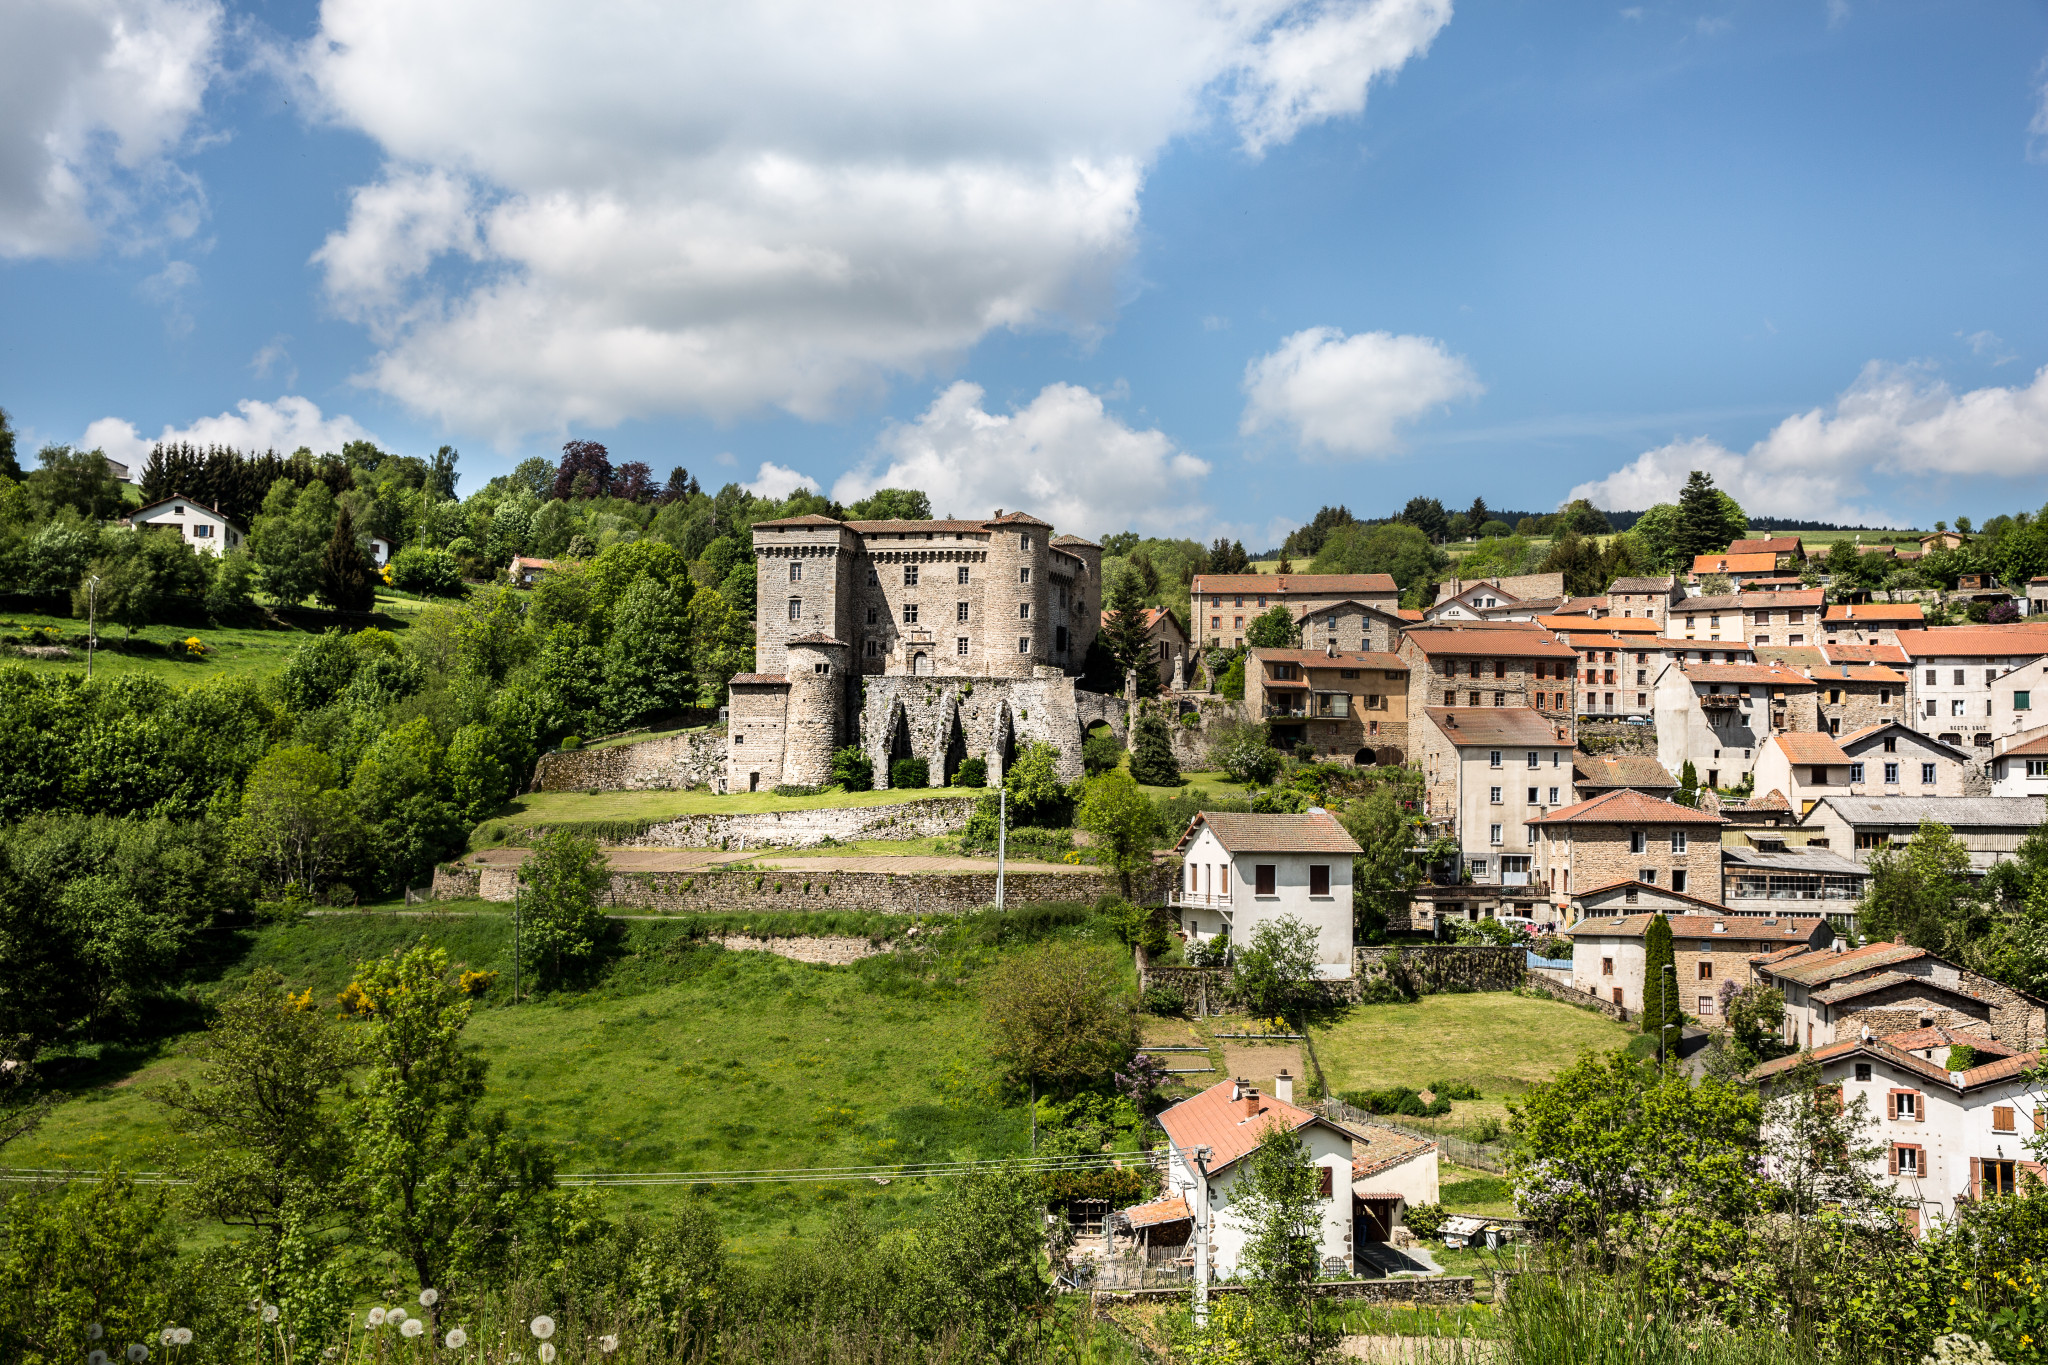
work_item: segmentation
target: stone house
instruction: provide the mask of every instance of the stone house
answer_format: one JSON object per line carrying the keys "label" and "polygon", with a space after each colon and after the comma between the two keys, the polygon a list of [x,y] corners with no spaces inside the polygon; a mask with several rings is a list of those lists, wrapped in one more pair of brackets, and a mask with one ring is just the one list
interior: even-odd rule
{"label": "stone house", "polygon": [[1346,600],[1306,610],[1297,618],[1296,627],[1302,648],[1362,652],[1394,652],[1402,633],[1410,623],[1397,613],[1361,602]]}
{"label": "stone house", "polygon": [[1475,578],[1450,577],[1439,584],[1435,601],[1441,603],[1464,595],[1469,588],[1476,586],[1490,587],[1498,590],[1500,601],[1491,605],[1500,605],[1513,601],[1555,599],[1561,601],[1566,597],[1564,575],[1560,572],[1510,576],[1494,576]]}
{"label": "stone house", "polygon": [[[1683,1012],[1711,1025],[1718,1023],[1723,1012],[1721,992],[1729,982],[1738,990],[1752,981],[1751,961],[1757,954],[1780,951],[1790,945],[1813,949],[1833,942],[1834,931],[1818,918],[1778,921],[1751,920],[1697,912],[1664,915],[1673,935],[1674,987]],[[1646,963],[1645,938],[1658,913],[1611,913],[1579,919],[1567,932],[1573,942],[1573,987],[1636,1013],[1644,1008]]]}
{"label": "stone house", "polygon": [[1946,825],[1969,852],[1972,873],[1980,874],[2014,857],[2021,840],[2048,817],[2048,805],[2041,798],[1977,796],[1954,798],[1901,796],[1891,797],[1828,796],[1799,818],[1799,824],[1827,839],[1828,846],[1867,865],[1871,852],[1881,847],[1909,843],[1924,819]]}
{"label": "stone house", "polygon": [[1878,1037],[1932,1026],[1979,1032],[2020,1050],[2038,1049],[2044,1041],[2044,1003],[1945,960],[1924,949],[1896,942],[1878,942],[1851,949],[1838,942],[1835,946],[1754,963],[1756,977],[1778,987],[1786,1001],[1784,1042],[1802,1048],[1819,1048],[1841,1040],[1857,1038],[1866,1029]]}
{"label": "stone house", "polygon": [[555,567],[555,560],[520,556],[514,556],[507,567],[508,581],[516,587],[531,588]]}
{"label": "stone house", "polygon": [[1767,647],[1796,647],[1818,643],[1824,594],[1817,590],[1750,592],[1688,598],[1672,607],[1667,615],[1664,633],[1668,638],[1692,641],[1730,641],[1747,643],[1753,651]]}
{"label": "stone house", "polygon": [[1870,645],[1901,643],[1901,637],[1926,628],[1924,609],[1919,603],[1863,603],[1859,604],[1838,604],[1827,608],[1821,623],[1828,643],[1859,643]]}
{"label": "stone house", "polygon": [[1290,916],[1318,931],[1319,975],[1326,979],[1349,979],[1353,974],[1352,859],[1363,852],[1338,821],[1323,810],[1299,814],[1196,813],[1173,850],[1182,863],[1170,904],[1190,942],[1221,938],[1238,945],[1250,943],[1260,924]]}
{"label": "stone house", "polygon": [[1883,723],[1904,723],[1910,711],[1908,674],[1889,665],[1840,663],[1812,669],[1809,673],[1816,685],[1817,724],[1820,729],[1835,736],[1858,731]]}
{"label": "stone house", "polygon": [[1725,820],[1719,815],[1661,800],[1631,789],[1621,789],[1559,809],[1529,816],[1527,823],[1535,856],[1535,878],[1555,905],[1566,905],[1575,890],[1633,881],[1720,902],[1722,864],[1719,831]]}
{"label": "stone house", "polygon": [[1709,577],[1727,577],[1738,589],[1751,579],[1771,576],[1777,573],[1778,567],[1775,556],[1769,553],[1753,554],[1736,554],[1723,552],[1716,554],[1704,554],[1694,557],[1688,582],[1696,584]]}
{"label": "stone house", "polygon": [[1678,780],[1652,756],[1632,754],[1593,755],[1575,752],[1573,779],[1574,801],[1586,801],[1613,790],[1631,789],[1655,798],[1668,799],[1678,790]]}
{"label": "stone house", "polygon": [[1357,1216],[1354,1246],[1392,1240],[1393,1229],[1403,1225],[1408,1207],[1441,1202],[1440,1163],[1437,1144],[1382,1125],[1352,1122],[1344,1125],[1353,1138],[1352,1191]]}
{"label": "stone house", "polygon": [[1518,597],[1488,580],[1481,580],[1470,584],[1454,595],[1444,596],[1423,611],[1425,621],[1462,622],[1489,621],[1533,622],[1538,616],[1564,608],[1567,600],[1561,596]]}
{"label": "stone house", "polygon": [[2003,798],[2048,798],[2048,726],[2002,740],[1996,755],[1988,765],[1991,780],[1990,795]]}
{"label": "stone house", "polygon": [[1410,730],[1415,750],[1412,759],[1424,773],[1427,815],[1433,824],[1457,840],[1460,850],[1460,900],[1472,920],[1505,902],[1532,905],[1543,897],[1533,870],[1527,820],[1570,802],[1572,743],[1564,727],[1529,708],[1427,708]]}
{"label": "stone house", "polygon": [[1195,634],[1207,647],[1242,648],[1248,621],[1277,605],[1287,607],[1292,619],[1341,603],[1354,602],[1392,614],[1398,610],[1399,590],[1391,575],[1236,574],[1196,574],[1190,583],[1190,607]]}
{"label": "stone house", "polygon": [[1647,650],[1638,647],[1650,642],[1643,637],[1583,628],[1570,631],[1568,643],[1579,656],[1579,712],[1588,717],[1649,716],[1651,711],[1647,682],[1651,668]]}
{"label": "stone house", "polygon": [[1321,759],[1353,762],[1360,765],[1404,762],[1408,743],[1409,664],[1398,654],[1268,649],[1254,649],[1246,659],[1246,715],[1267,721],[1274,746],[1290,752],[1307,743]]}
{"label": "stone house", "polygon": [[1930,629],[1913,632],[1897,642],[1910,659],[1909,683],[1912,725],[1950,744],[1990,750],[2003,726],[2015,726],[2014,692],[2031,689],[2015,685],[2008,693],[2002,721],[1997,684],[2007,675],[2048,657],[2048,631],[2041,623]]}
{"label": "stone house", "polygon": [[[1961,1203],[2017,1193],[2020,1172],[2044,1176],[2028,1147],[2048,1113],[2048,1098],[2030,1074],[2037,1059],[2021,1055],[1999,1056],[1961,1072],[1951,1072],[1940,1062],[1898,1046],[1904,1036],[1856,1036],[1812,1050],[1822,1084],[1838,1092],[1847,1106],[1862,1098],[1883,1150],[1869,1165],[1869,1175],[1890,1183],[1900,1202],[1899,1215],[1916,1235],[1924,1235],[1937,1222],[1954,1219]],[[1764,1064],[1747,1077],[1769,1092],[1772,1082],[1807,1060],[1797,1054]]]}
{"label": "stone house", "polygon": [[2026,594],[2025,611],[2030,618],[2048,612],[2048,576],[2029,578],[2025,590]]}
{"label": "stone house", "polygon": [[182,494],[137,507],[118,523],[140,532],[173,534],[187,542],[198,553],[217,556],[242,548],[246,533],[214,508]]}
{"label": "stone house", "polygon": [[1726,553],[1732,555],[1773,554],[1777,569],[1794,569],[1806,559],[1801,539],[1797,535],[1739,539],[1730,544]]}
{"label": "stone house", "polygon": [[1771,734],[1792,730],[1815,730],[1818,722],[1815,682],[1797,670],[1759,664],[1681,664],[1667,665],[1658,677],[1653,696],[1659,762],[1676,773],[1690,760],[1706,786],[1736,786],[1753,767],[1756,752]]}
{"label": "stone house", "polygon": [[[1178,685],[1184,686],[1191,674],[1191,639],[1171,610],[1163,607],[1143,608],[1149,659],[1155,668],[1162,689],[1171,689]],[[1108,613],[1104,612],[1100,629],[1107,626]]]}
{"label": "stone house", "polygon": [[1618,578],[1608,588],[1609,614],[1626,619],[1644,618],[1662,625],[1670,609],[1684,600],[1683,588],[1674,575]]}
{"label": "stone house", "polygon": [[1489,624],[1481,625],[1412,627],[1402,635],[1397,651],[1409,666],[1411,716],[1426,707],[1529,709],[1565,728],[1568,740],[1575,711],[1578,656],[1574,650],[1535,625]]}
{"label": "stone house", "polygon": [[1353,1264],[1356,1223],[1363,1214],[1352,1192],[1353,1141],[1350,1134],[1338,1125],[1276,1096],[1262,1095],[1250,1081],[1240,1078],[1220,1082],[1162,1112],[1157,1119],[1167,1138],[1166,1189],[1187,1199],[1195,1222],[1194,1243],[1205,1246],[1211,1281],[1236,1277],[1251,1230],[1235,1207],[1234,1197],[1246,1169],[1245,1159],[1256,1150],[1269,1126],[1295,1133],[1318,1172],[1319,1185],[1314,1237],[1317,1262],[1347,1271]]}

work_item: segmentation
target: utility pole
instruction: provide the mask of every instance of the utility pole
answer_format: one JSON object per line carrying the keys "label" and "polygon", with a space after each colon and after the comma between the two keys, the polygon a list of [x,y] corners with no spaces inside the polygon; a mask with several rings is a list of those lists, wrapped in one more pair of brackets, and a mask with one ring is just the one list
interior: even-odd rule
{"label": "utility pole", "polygon": [[1206,1327],[1208,1322],[1210,1227],[1210,1208],[1206,1162],[1212,1155],[1212,1148],[1206,1145],[1194,1147],[1191,1152],[1191,1163],[1198,1177],[1194,1186],[1195,1208],[1192,1212],[1197,1244],[1194,1259],[1193,1317],[1197,1328]]}
{"label": "utility pole", "polygon": [[999,788],[998,872],[995,899],[996,909],[1000,911],[1005,908],[1006,837],[1007,819],[1007,790],[1005,785]]}
{"label": "utility pole", "polygon": [[1660,1067],[1666,1063],[1669,997],[1675,978],[1674,965],[1666,963],[1661,967],[1659,981],[1660,996],[1659,1001],[1658,1060]]}
{"label": "utility pole", "polygon": [[90,575],[86,580],[88,588],[89,600],[88,653],[87,681],[92,679],[93,655],[96,642],[96,588],[101,579],[98,575]]}

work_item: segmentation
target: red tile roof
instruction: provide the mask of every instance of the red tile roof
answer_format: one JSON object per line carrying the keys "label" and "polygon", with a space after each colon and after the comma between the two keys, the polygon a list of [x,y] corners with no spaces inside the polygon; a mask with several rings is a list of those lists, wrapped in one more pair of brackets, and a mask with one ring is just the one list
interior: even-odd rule
{"label": "red tile roof", "polygon": [[1792,553],[1802,550],[1800,537],[1792,536],[1742,539],[1734,541],[1729,545],[1727,553],[1734,555]]}
{"label": "red tile roof", "polygon": [[1397,593],[1398,587],[1393,578],[1386,574],[1330,575],[1296,574],[1278,575],[1258,574],[1198,574],[1192,579],[1191,592],[1197,594],[1265,593],[1269,595],[1340,596],[1355,594],[1387,595]]}
{"label": "red tile roof", "polygon": [[1226,850],[1234,854],[1253,853],[1323,853],[1357,855],[1363,851],[1334,817],[1323,811],[1298,814],[1260,814],[1198,811],[1175,847],[1176,851],[1190,842],[1203,826],[1207,826]]}
{"label": "red tile roof", "polygon": [[1822,732],[1781,732],[1770,737],[1766,744],[1776,745],[1789,762],[1796,764],[1827,764],[1846,765],[1851,761],[1834,738]]}
{"label": "red tile roof", "polygon": [[1711,664],[1696,662],[1679,664],[1681,671],[1690,681],[1709,684],[1722,683],[1798,687],[1813,687],[1816,683],[1797,671],[1778,666],[1759,664]]}
{"label": "red tile roof", "polygon": [[1902,621],[1923,622],[1925,617],[1924,608],[1918,603],[1867,603],[1863,604],[1840,604],[1828,608],[1823,619],[1827,623],[1880,623],[1888,621]]}
{"label": "red tile roof", "polygon": [[1983,1056],[1997,1058],[2020,1055],[2017,1050],[1995,1039],[1955,1029],[1939,1026],[1923,1028],[1882,1036],[1882,1041],[1904,1050],[1960,1045],[1968,1046]]}
{"label": "red tile roof", "polygon": [[838,527],[846,524],[820,514],[813,513],[787,518],[757,521],[751,524],[756,528],[766,527],[779,529],[805,527]]}
{"label": "red tile roof", "polygon": [[1524,823],[1554,825],[1578,823],[1599,824],[1696,824],[1719,825],[1727,823],[1722,817],[1651,796],[1631,788],[1621,788],[1560,809]]}
{"label": "red tile roof", "polygon": [[1557,747],[1568,745],[1570,741],[1559,736],[1555,722],[1547,718],[1546,714],[1522,707],[1463,707],[1459,708],[1426,708],[1426,715],[1451,742],[1462,747],[1502,746]]}
{"label": "red tile roof", "polygon": [[1705,554],[1696,556],[1692,565],[1692,573],[1696,575],[1768,572],[1777,567],[1775,554],[1723,554]]}
{"label": "red tile roof", "polygon": [[2048,733],[2003,751],[1996,757],[2031,756],[2048,754]]}
{"label": "red tile roof", "polygon": [[1318,1124],[1341,1134],[1345,1130],[1312,1112],[1255,1091],[1249,1102],[1231,1098],[1238,1082],[1226,1079],[1160,1113],[1158,1120],[1176,1147],[1185,1154],[1204,1144],[1213,1150],[1206,1168],[1212,1176],[1256,1149],[1265,1130],[1276,1123],[1291,1133]]}
{"label": "red tile roof", "polygon": [[1134,1231],[1141,1229],[1190,1220],[1191,1215],[1188,1204],[1183,1196],[1177,1195],[1132,1207],[1121,1212]]}
{"label": "red tile roof", "polygon": [[1911,658],[1978,656],[1983,658],[2004,656],[2034,658],[2048,653],[2048,623],[2034,626],[1981,626],[1966,628],[1935,628],[1909,634],[1899,643]]}
{"label": "red tile roof", "polygon": [[1577,652],[1533,622],[1515,623],[1502,622],[1478,627],[1431,626],[1407,631],[1402,640],[1413,643],[1419,651],[1430,656],[1476,656],[1510,658],[1557,658],[1577,661]]}
{"label": "red tile roof", "polygon": [[1397,608],[1397,615],[1405,620],[1420,621],[1425,619],[1424,614],[1420,609],[1406,608]]}
{"label": "red tile roof", "polygon": [[1963,1092],[1983,1086],[2018,1078],[2040,1063],[2040,1053],[2021,1053],[1978,1066],[1961,1073],[1961,1086],[1957,1087],[1955,1078],[1941,1066],[1900,1049],[1886,1039],[1840,1041],[1806,1053],[1793,1054],[1764,1064],[1748,1073],[1748,1080],[1760,1080],[1795,1069],[1809,1056],[1816,1062],[1829,1063],[1844,1060],[1859,1054],[1881,1059],[1924,1080]]}

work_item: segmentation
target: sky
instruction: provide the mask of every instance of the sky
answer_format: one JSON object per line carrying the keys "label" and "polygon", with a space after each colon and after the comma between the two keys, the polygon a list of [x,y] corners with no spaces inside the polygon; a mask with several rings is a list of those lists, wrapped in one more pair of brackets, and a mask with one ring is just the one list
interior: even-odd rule
{"label": "sky", "polygon": [[1859,0],[1606,4],[1421,0],[889,0],[652,6],[615,0],[9,0],[0,17],[0,393],[26,447],[80,443],[138,463],[159,438],[326,452],[359,437],[408,455],[458,447],[464,492],[569,439],[777,497],[800,485],[849,501],[881,485],[924,488],[941,516],[1026,509],[1078,534],[1230,535],[1263,549],[1328,503],[1385,516],[1414,496],[1540,512],[1578,496],[1619,511],[1671,499],[1691,469],[1706,469],[1753,514],[1896,526],[2040,507],[2048,491],[2048,4]]}

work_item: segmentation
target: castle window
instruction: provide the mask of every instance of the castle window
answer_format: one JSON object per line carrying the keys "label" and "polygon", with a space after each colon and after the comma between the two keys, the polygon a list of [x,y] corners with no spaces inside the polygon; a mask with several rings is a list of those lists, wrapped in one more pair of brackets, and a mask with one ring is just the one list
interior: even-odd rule
{"label": "castle window", "polygon": [[831,666],[829,662],[822,662],[814,665],[814,674],[819,675],[829,675],[831,670]]}
{"label": "castle window", "polygon": [[960,600],[956,605],[956,622],[964,623],[969,620],[969,602]]}
{"label": "castle window", "polygon": [[792,560],[789,565],[789,581],[798,582],[802,580],[802,562]]}
{"label": "castle window", "polygon": [[904,569],[904,586],[917,586],[919,581],[919,566],[915,564],[905,564]]}
{"label": "castle window", "polygon": [[1028,602],[1019,603],[1019,619],[1029,619],[1031,614],[1031,604]]}
{"label": "castle window", "polygon": [[1028,553],[1031,547],[1029,535],[1020,535],[1019,544],[1020,551]]}
{"label": "castle window", "polygon": [[798,597],[793,597],[788,600],[788,617],[790,621],[795,622],[801,620],[802,599]]}
{"label": "castle window", "polygon": [[970,582],[970,571],[968,566],[962,565],[957,568],[957,583],[964,586]]}
{"label": "castle window", "polygon": [[878,572],[874,567],[870,566],[867,571],[867,582],[869,586],[879,586]]}
{"label": "castle window", "polygon": [[966,656],[969,652],[969,637],[957,637],[956,642],[956,654],[960,656]]}
{"label": "castle window", "polygon": [[1027,566],[1020,568],[1020,583],[1028,584],[1031,580],[1031,568]]}
{"label": "castle window", "polygon": [[[877,641],[870,639],[865,642],[865,652],[868,657],[875,657],[879,653]],[[872,620],[872,611],[870,614]]]}
{"label": "castle window", "polygon": [[905,624],[916,624],[918,620],[918,605],[914,603],[905,603],[903,607],[903,620]]}
{"label": "castle window", "polygon": [[1068,648],[1068,629],[1064,626],[1058,626],[1055,632],[1055,652],[1066,652]]}
{"label": "castle window", "polygon": [[866,623],[870,625],[878,624],[878,608],[870,606],[866,611]]}
{"label": "castle window", "polygon": [[1031,651],[1031,638],[1028,636],[1020,636],[1019,641],[1018,653],[1023,654],[1029,654]]}

